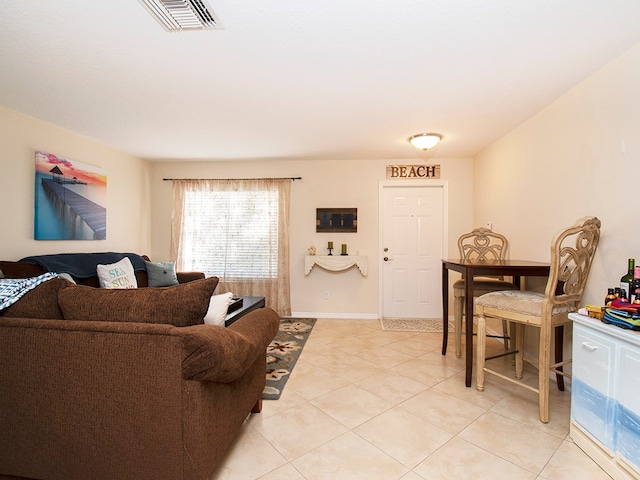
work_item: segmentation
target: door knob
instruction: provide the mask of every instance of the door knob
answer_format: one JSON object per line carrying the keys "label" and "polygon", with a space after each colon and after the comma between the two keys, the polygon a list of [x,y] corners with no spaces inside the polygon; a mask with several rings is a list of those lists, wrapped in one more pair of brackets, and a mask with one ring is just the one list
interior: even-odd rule
{"label": "door knob", "polygon": [[386,255],[383,259],[385,262],[390,261],[389,257],[386,257]]}
{"label": "door knob", "polygon": [[386,247],[384,247],[383,250],[385,252],[387,252],[389,249]]}

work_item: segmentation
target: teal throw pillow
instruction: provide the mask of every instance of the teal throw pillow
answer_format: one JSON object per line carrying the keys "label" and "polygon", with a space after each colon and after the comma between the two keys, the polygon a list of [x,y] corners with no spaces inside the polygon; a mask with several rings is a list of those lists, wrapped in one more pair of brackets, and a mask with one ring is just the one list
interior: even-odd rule
{"label": "teal throw pillow", "polygon": [[148,287],[162,287],[176,285],[179,283],[177,277],[175,266],[175,262],[151,262],[145,261],[147,271],[148,283]]}

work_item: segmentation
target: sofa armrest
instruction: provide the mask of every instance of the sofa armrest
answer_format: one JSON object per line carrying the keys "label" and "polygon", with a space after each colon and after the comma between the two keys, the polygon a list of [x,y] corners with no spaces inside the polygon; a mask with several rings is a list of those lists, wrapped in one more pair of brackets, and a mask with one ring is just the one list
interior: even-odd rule
{"label": "sofa armrest", "polygon": [[183,340],[184,354],[182,365],[182,375],[184,379],[191,380],[229,383],[241,377],[254,363],[259,356],[264,356],[266,362],[266,348],[276,335],[279,325],[279,315],[269,307],[253,311],[242,317],[231,326],[227,328],[221,326],[207,325],[199,325],[180,328],[179,333]]}
{"label": "sofa armrest", "polygon": [[202,272],[176,272],[177,278],[179,283],[185,283],[196,280],[205,278],[205,274]]}

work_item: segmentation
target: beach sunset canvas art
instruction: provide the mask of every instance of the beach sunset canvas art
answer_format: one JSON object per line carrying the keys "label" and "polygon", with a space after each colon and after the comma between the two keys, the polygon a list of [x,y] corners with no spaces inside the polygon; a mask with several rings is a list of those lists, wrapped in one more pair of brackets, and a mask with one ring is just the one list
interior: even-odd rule
{"label": "beach sunset canvas art", "polygon": [[49,153],[37,151],[35,155],[35,203],[34,240],[106,240],[106,223],[107,177],[105,171],[98,167],[75,161]]}

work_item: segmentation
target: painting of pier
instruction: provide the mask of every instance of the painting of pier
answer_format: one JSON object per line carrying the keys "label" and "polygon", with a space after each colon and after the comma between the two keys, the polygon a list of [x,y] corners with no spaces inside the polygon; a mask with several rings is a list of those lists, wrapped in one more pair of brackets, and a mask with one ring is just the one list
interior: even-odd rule
{"label": "painting of pier", "polygon": [[106,174],[101,168],[67,159],[53,154],[37,151],[35,156],[36,164],[35,187],[35,208],[34,239],[39,240],[106,240]]}

